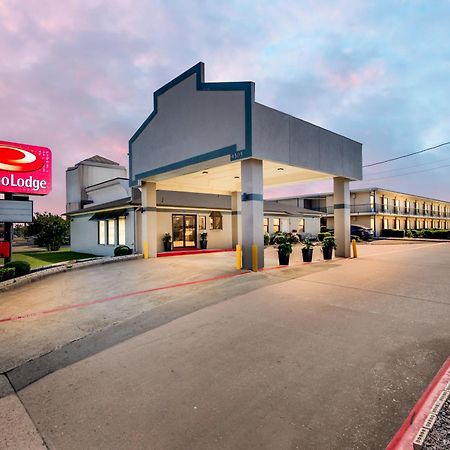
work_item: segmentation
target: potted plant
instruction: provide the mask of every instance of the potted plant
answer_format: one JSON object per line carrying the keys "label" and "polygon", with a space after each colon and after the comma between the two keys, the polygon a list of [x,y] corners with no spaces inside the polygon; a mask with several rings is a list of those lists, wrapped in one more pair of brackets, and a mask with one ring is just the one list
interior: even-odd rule
{"label": "potted plant", "polygon": [[165,252],[171,251],[172,247],[172,237],[170,233],[165,233],[162,240],[163,241],[164,249]]}
{"label": "potted plant", "polygon": [[282,233],[277,233],[274,239],[274,243],[278,251],[279,265],[289,265],[289,260],[291,252],[292,254],[293,249],[292,245],[297,242],[297,237],[290,233],[280,232]]}
{"label": "potted plant", "polygon": [[200,248],[202,249],[206,249],[207,247],[207,232],[202,232],[200,235]]}
{"label": "potted plant", "polygon": [[264,235],[264,247],[267,247],[270,243],[270,237],[269,233],[266,232]]}
{"label": "potted plant", "polygon": [[325,237],[322,242],[322,248],[324,260],[331,260],[332,258],[333,251],[336,247],[336,245],[334,237],[330,236],[329,237]]}
{"label": "potted plant", "polygon": [[309,239],[305,239],[303,242],[303,246],[302,251],[303,262],[312,262],[313,250],[313,246],[314,246],[313,242]]}

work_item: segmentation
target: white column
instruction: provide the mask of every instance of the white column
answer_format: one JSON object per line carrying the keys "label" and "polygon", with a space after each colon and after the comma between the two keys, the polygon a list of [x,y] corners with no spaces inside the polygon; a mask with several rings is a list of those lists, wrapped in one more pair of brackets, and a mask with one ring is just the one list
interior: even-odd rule
{"label": "white column", "polygon": [[232,226],[232,247],[235,248],[237,244],[241,244],[242,240],[241,229],[241,192],[234,191],[236,192],[232,192],[231,199]]}
{"label": "white column", "polygon": [[351,233],[350,199],[349,181],[347,178],[335,177],[334,180],[334,229],[337,248],[336,249],[336,256],[345,257],[350,257]]}
{"label": "white column", "polygon": [[243,260],[243,269],[252,269],[252,245],[255,244],[258,250],[258,268],[264,267],[264,244],[263,221],[264,216],[263,209],[263,161],[255,159],[250,159],[241,161],[242,211],[241,225]]}
{"label": "white column", "polygon": [[141,192],[142,190],[142,209],[143,207],[141,233],[142,247],[145,253],[145,244],[147,241],[148,255],[149,258],[155,258],[157,255],[157,223],[156,200],[156,183],[150,182],[146,182],[142,184]]}

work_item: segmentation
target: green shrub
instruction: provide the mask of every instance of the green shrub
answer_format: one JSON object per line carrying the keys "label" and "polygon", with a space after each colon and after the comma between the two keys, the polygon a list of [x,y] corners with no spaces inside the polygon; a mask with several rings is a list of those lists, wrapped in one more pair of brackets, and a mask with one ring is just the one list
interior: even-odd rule
{"label": "green shrub", "polygon": [[4,268],[14,268],[15,270],[15,277],[18,277],[26,275],[30,273],[31,269],[30,263],[26,261],[22,261],[18,260],[20,261],[12,261],[4,265]]}
{"label": "green shrub", "polygon": [[317,237],[318,237],[318,240],[322,242],[325,238],[330,237],[332,237],[332,234],[329,232],[322,232],[320,233],[319,233]]}
{"label": "green shrub", "polygon": [[392,229],[384,229],[383,231],[382,229],[381,236],[384,237],[397,237],[404,238],[405,236],[405,232],[404,230]]}
{"label": "green shrub", "polygon": [[118,245],[114,250],[114,256],[123,256],[132,254],[132,249],[125,245]]}
{"label": "green shrub", "polygon": [[264,236],[264,246],[268,246],[270,243],[270,235],[267,233],[265,233]]}
{"label": "green shrub", "polygon": [[361,240],[361,238],[359,236],[355,235],[351,235],[351,240],[355,240],[356,242],[360,242]]}
{"label": "green shrub", "polygon": [[0,282],[8,280],[14,278],[15,274],[15,268],[13,267],[9,267],[11,268],[0,268]]}
{"label": "green shrub", "polygon": [[449,239],[450,237],[450,231],[446,230],[438,229],[425,229],[427,230],[423,230],[423,236],[424,238],[435,239]]}

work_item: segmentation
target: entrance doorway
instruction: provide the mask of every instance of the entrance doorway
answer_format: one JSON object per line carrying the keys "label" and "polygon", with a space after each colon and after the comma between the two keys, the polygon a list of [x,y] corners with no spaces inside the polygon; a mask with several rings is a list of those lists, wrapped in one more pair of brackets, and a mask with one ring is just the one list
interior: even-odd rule
{"label": "entrance doorway", "polygon": [[196,215],[189,215],[173,214],[172,219],[173,248],[192,248],[197,246],[197,219]]}

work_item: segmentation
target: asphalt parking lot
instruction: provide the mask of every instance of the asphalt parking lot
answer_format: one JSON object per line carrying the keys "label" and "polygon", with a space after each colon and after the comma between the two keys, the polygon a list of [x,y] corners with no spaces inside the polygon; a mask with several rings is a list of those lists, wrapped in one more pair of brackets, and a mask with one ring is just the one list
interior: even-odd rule
{"label": "asphalt parking lot", "polygon": [[[1,364],[38,431],[49,448],[249,449],[383,449],[450,351],[449,298],[450,244],[433,244],[361,246],[358,260],[337,260],[274,270],[182,286],[177,290],[154,291],[116,300],[0,324]],[[152,271],[154,278],[140,274],[133,262],[118,264],[102,280],[114,292],[142,291],[154,285],[157,269],[173,275],[179,282],[235,273],[232,268],[223,273],[225,259],[232,263],[233,254],[221,254],[213,263],[198,260],[197,273],[187,273],[172,265],[189,259],[189,267],[195,267],[194,257],[168,258]],[[93,269],[66,274],[64,296],[65,303],[75,300],[79,282],[93,289],[83,301],[98,298],[101,290],[97,273]],[[57,276],[47,279],[56,286],[40,291],[38,308],[47,308],[57,297]],[[14,311],[13,298],[1,299],[0,310],[7,305],[1,316],[22,312],[18,304]],[[81,329],[79,335],[67,333],[54,345],[65,324],[69,330]],[[131,273],[128,285],[118,279],[119,270]],[[38,342],[30,351],[25,350],[33,338]],[[15,298],[19,304],[24,292]],[[29,311],[38,306],[29,303]],[[38,283],[26,289],[39,288]]]}

